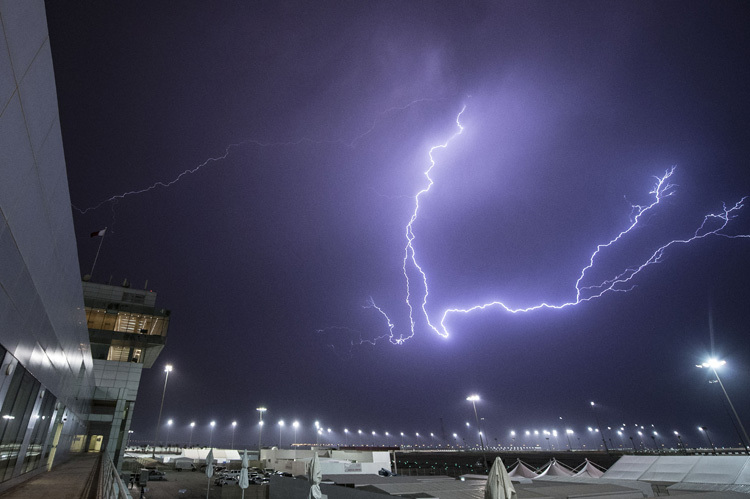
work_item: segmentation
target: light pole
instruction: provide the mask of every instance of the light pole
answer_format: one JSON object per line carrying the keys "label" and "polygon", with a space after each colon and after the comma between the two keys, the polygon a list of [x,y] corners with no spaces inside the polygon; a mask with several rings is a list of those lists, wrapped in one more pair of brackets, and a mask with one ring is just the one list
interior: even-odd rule
{"label": "light pole", "polygon": [[260,459],[262,443],[262,439],[263,417],[263,413],[268,410],[264,407],[263,406],[256,408],[259,414],[259,444],[258,448],[259,452],[259,461]]}
{"label": "light pole", "polygon": [[709,433],[708,435],[707,427],[703,426],[702,426],[698,429],[705,433],[706,437],[712,448],[714,454],[717,454],[715,446],[710,438]]}
{"label": "light pole", "polygon": [[157,423],[156,428],[154,440],[154,449],[152,455],[155,455],[155,451],[158,441],[158,437],[159,429],[162,413],[166,390],[169,373],[172,371],[172,365],[167,364],[165,367],[165,381],[163,391]]}
{"label": "light pole", "polygon": [[572,447],[570,439],[570,435],[574,433],[575,432],[571,429],[566,429],[566,435],[569,447],[569,451],[570,449],[572,452]]}
{"label": "light pole", "polygon": [[345,446],[348,446],[348,438],[349,430],[345,428],[344,430],[345,438]]}
{"label": "light pole", "polygon": [[192,443],[192,439],[193,431],[195,426],[195,422],[191,422],[190,425],[190,432],[188,448],[190,448]]}
{"label": "light pole", "polygon": [[726,364],[726,361],[722,360],[718,360],[714,358],[710,358],[705,362],[700,365],[695,366],[699,368],[707,368],[711,369],[725,396],[737,422],[738,422],[744,438],[743,444],[747,452],[750,452],[750,447],[747,446],[750,444],[750,439],[742,423],[734,406],[731,401],[729,396],[717,372],[717,368],[718,368]]}
{"label": "light pole", "polygon": [[483,440],[481,428],[479,422],[478,414],[476,406],[476,402],[480,400],[480,395],[474,394],[467,397],[466,400],[472,402],[473,407],[475,414],[475,418],[480,439],[480,444],[482,452],[485,469],[488,469],[488,463],[486,458]]}
{"label": "light pole", "polygon": [[294,445],[296,445],[297,441],[297,431],[299,426],[299,422],[295,420],[293,423],[294,433]]}
{"label": "light pole", "polygon": [[358,435],[360,440],[360,444],[358,445],[363,445],[362,440],[362,433],[363,433],[361,429],[358,429]]}
{"label": "light pole", "polygon": [[234,421],[232,423],[232,434],[231,445],[231,449],[234,449],[234,439],[237,423],[238,422]]}
{"label": "light pole", "polygon": [[674,431],[674,433],[678,440],[679,446],[681,446],[684,453],[687,454],[687,450],[685,447],[684,443],[681,438],[681,436],[678,431]]}
{"label": "light pole", "polygon": [[606,441],[602,431],[601,430],[601,425],[599,420],[598,415],[595,409],[595,404],[592,400],[590,403],[591,408],[595,415],[595,418],[597,422],[597,427],[603,443],[605,451],[609,454],[609,450],[606,444]]}
{"label": "light pole", "polygon": [[278,422],[279,428],[279,449],[281,448],[282,434],[282,430],[285,424],[283,420],[281,420]]}
{"label": "light pole", "polygon": [[209,444],[209,448],[211,448],[212,444],[212,436],[213,430],[215,426],[215,421],[211,421],[210,424],[210,433]]}
{"label": "light pole", "polygon": [[169,448],[169,439],[172,423],[173,425],[173,420],[171,419],[169,419],[167,423],[167,431],[166,442],[165,442],[168,448]]}
{"label": "light pole", "polygon": [[128,430],[128,438],[126,446],[127,447],[131,446],[130,445],[130,441],[131,437],[134,432],[133,430]]}

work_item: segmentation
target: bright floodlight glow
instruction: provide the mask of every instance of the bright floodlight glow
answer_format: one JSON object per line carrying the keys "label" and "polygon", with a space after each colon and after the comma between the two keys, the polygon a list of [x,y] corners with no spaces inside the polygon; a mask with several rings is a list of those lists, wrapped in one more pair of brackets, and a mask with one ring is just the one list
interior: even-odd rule
{"label": "bright floodlight glow", "polygon": [[400,436],[404,437],[402,436],[404,436],[404,432],[400,432]]}
{"label": "bright floodlight glow", "polygon": [[377,432],[373,431],[370,433],[374,436],[377,434],[375,433]]}
{"label": "bright floodlight glow", "polygon": [[566,433],[568,434],[572,434],[575,432],[571,429],[566,429]]}
{"label": "bright floodlight glow", "polygon": [[260,407],[256,408],[256,410],[262,413],[263,412],[267,411],[267,408],[263,407]]}
{"label": "bright floodlight glow", "polygon": [[530,435],[530,431],[528,430],[526,430],[525,433],[525,435],[529,436]]}
{"label": "bright floodlight glow", "polygon": [[618,430],[617,433],[617,434],[621,436],[623,435],[622,431]]}
{"label": "bright floodlight glow", "polygon": [[678,431],[676,431],[672,432],[676,435],[679,435]]}
{"label": "bright floodlight glow", "polygon": [[264,425],[264,421],[260,420],[262,421],[259,421],[259,425],[262,427]]}
{"label": "bright floodlight glow", "polygon": [[466,422],[466,426],[469,427],[470,427],[470,423],[468,422]]}
{"label": "bright floodlight glow", "polygon": [[511,436],[515,436],[516,434],[516,432],[512,430],[510,432]]}
{"label": "bright floodlight glow", "polygon": [[345,428],[344,431],[346,433],[350,432],[349,431],[349,430]]}
{"label": "bright floodlight glow", "polygon": [[416,433],[416,437],[419,437],[419,433],[417,431]]}
{"label": "bright floodlight glow", "polygon": [[538,430],[534,430],[534,435],[539,435],[539,431]]}
{"label": "bright floodlight glow", "polygon": [[475,402],[480,400],[480,399],[479,395],[475,394],[473,394],[466,398],[467,401],[470,401]]}
{"label": "bright floodlight glow", "polygon": [[298,421],[294,421],[293,424],[293,426],[295,429],[299,427],[299,423]]}
{"label": "bright floodlight glow", "polygon": [[190,425],[192,427],[196,426],[195,425],[195,422],[191,422]]}
{"label": "bright floodlight glow", "polygon": [[280,420],[278,423],[278,425],[282,427],[286,425],[285,424],[284,420]]}
{"label": "bright floodlight glow", "polygon": [[453,433],[453,437],[456,438],[457,438],[458,434],[457,436],[457,433]]}
{"label": "bright floodlight glow", "polygon": [[172,425],[173,424],[173,420],[171,419],[170,418],[167,422],[168,425]]}
{"label": "bright floodlight glow", "polygon": [[590,403],[591,406],[594,406],[595,404],[592,400]]}
{"label": "bright floodlight glow", "polygon": [[233,427],[236,427],[237,423],[236,421],[233,421],[232,424]]}
{"label": "bright floodlight glow", "polygon": [[701,365],[697,365],[697,367],[706,368],[716,369],[726,364],[726,360],[719,360],[715,358],[709,358],[705,363],[704,361]]}
{"label": "bright floodlight glow", "polygon": [[358,434],[362,435],[360,434],[362,434],[362,430],[360,429],[358,429]]}
{"label": "bright floodlight glow", "polygon": [[173,370],[173,366],[168,364],[165,367],[165,372],[171,372]]}
{"label": "bright floodlight glow", "polygon": [[210,424],[210,426],[214,427],[216,423],[214,422],[216,421],[211,421]]}

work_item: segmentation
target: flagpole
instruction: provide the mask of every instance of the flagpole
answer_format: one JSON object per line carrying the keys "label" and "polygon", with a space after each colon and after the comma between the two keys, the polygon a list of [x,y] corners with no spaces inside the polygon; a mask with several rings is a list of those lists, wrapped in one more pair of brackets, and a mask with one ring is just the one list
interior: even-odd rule
{"label": "flagpole", "polygon": [[93,277],[93,274],[96,263],[98,259],[99,254],[103,241],[103,240],[106,235],[107,226],[106,228],[105,226],[104,233],[101,237],[100,243],[93,263],[91,271],[89,275]]}

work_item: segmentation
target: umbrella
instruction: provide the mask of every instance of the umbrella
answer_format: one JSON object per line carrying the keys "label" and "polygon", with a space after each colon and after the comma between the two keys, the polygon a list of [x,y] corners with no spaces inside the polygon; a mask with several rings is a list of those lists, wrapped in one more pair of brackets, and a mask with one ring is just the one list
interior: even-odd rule
{"label": "umbrella", "polygon": [[242,467],[240,475],[238,484],[242,489],[242,498],[244,499],[244,495],[245,489],[249,486],[248,469],[248,464],[247,451],[245,448],[244,454],[242,460]]}
{"label": "umbrella", "polygon": [[322,493],[320,488],[320,484],[322,480],[322,473],[318,456],[316,451],[313,456],[308,473],[308,477],[311,484],[308,499],[322,499]]}
{"label": "umbrella", "polygon": [[488,477],[484,495],[485,499],[509,499],[517,495],[506,469],[500,457],[496,457]]}
{"label": "umbrella", "polygon": [[207,493],[206,498],[208,499],[209,492],[210,488],[210,478],[212,477],[214,469],[213,464],[214,459],[213,458],[213,449],[211,449],[208,454],[206,458],[206,474],[208,478]]}

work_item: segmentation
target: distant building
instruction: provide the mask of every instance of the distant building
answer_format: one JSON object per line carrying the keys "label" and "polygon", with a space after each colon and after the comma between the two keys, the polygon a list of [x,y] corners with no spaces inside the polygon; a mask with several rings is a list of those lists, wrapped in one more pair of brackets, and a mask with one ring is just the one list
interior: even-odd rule
{"label": "distant building", "polygon": [[125,281],[121,287],[83,281],[83,290],[86,318],[93,361],[93,370],[96,388],[93,395],[91,413],[88,418],[89,451],[107,450],[119,470],[125,449],[142,370],[153,366],[166,341],[170,311],[156,308],[156,293],[152,291],[132,289]]}
{"label": "distant building", "polygon": [[81,450],[85,444],[86,424],[94,389],[93,366],[85,320],[76,245],[59,120],[53,67],[43,0],[0,2],[0,181],[0,492],[66,459],[69,452]]}

